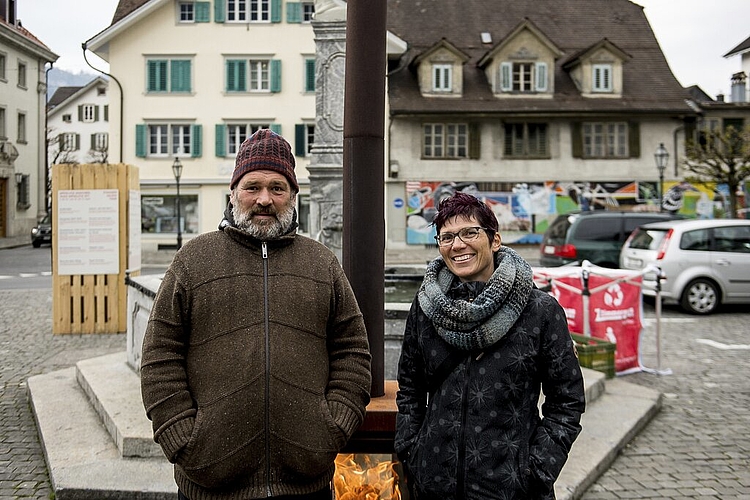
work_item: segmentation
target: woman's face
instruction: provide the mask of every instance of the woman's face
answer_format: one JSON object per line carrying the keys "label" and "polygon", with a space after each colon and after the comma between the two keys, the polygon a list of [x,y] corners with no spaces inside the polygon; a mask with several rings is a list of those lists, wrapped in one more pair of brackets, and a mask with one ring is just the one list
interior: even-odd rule
{"label": "woman's face", "polygon": [[452,233],[456,236],[451,244],[439,247],[440,253],[446,263],[449,270],[463,282],[474,281],[481,281],[486,282],[491,276],[494,271],[494,263],[493,254],[501,247],[501,237],[497,232],[490,241],[485,230],[480,230],[475,240],[465,241],[456,235],[461,229],[481,226],[473,217],[458,216],[447,220],[441,229],[439,234]]}

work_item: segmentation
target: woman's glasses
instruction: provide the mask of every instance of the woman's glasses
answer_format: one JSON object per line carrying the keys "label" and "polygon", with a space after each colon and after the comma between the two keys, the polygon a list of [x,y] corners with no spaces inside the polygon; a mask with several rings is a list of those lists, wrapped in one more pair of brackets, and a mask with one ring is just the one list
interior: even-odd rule
{"label": "woman's glasses", "polygon": [[473,227],[467,227],[460,229],[457,233],[449,232],[444,232],[434,237],[440,247],[452,246],[456,237],[465,243],[468,243],[477,239],[481,230],[486,230],[485,228],[477,226]]}

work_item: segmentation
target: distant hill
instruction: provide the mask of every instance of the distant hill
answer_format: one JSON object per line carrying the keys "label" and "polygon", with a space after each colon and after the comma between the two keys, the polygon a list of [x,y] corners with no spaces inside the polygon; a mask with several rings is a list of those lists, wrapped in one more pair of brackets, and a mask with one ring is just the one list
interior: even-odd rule
{"label": "distant hill", "polygon": [[84,86],[99,75],[93,72],[89,73],[85,72],[74,73],[53,67],[50,71],[48,77],[47,99],[49,99],[54,93],[58,87],[71,86]]}

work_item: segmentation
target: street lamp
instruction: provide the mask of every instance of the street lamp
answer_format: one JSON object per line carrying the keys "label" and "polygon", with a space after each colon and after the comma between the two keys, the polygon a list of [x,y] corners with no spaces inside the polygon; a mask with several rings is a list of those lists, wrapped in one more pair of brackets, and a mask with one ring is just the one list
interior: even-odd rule
{"label": "street lamp", "polygon": [[660,143],[654,154],[655,161],[659,176],[659,211],[663,211],[663,205],[662,207],[663,198],[664,172],[669,158],[669,154],[663,143]]}
{"label": "street lamp", "polygon": [[180,180],[183,167],[180,161],[179,157],[175,157],[172,167],[172,169],[176,182],[177,191],[176,204],[177,228],[177,250],[180,250],[182,243],[181,215],[180,192]]}

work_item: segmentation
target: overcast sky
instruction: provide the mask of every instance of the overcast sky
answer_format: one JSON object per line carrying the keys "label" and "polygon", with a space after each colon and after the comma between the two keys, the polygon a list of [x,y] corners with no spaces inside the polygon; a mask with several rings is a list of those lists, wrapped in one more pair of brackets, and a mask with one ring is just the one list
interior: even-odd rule
{"label": "overcast sky", "polygon": [[[712,97],[721,92],[730,96],[730,75],[741,70],[740,56],[734,56],[727,59],[722,56],[750,36],[750,0],[633,0],[637,4],[642,5],[673,72],[683,86],[698,85]],[[60,56],[54,67],[76,72],[81,71],[94,73],[84,60],[81,45],[107,27],[111,22],[118,0],[17,0],[18,17],[27,28],[53,51]],[[108,66],[88,51],[88,61],[99,69],[108,70]]]}

